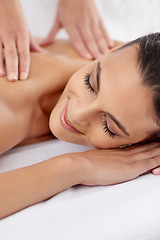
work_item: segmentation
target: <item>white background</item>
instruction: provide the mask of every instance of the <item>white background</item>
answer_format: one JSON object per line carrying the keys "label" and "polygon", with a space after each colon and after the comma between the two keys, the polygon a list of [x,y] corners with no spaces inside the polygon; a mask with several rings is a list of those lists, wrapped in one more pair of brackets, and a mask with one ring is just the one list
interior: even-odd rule
{"label": "white background", "polygon": [[[108,30],[112,38],[120,40],[127,41],[137,37],[140,35],[145,34],[152,32],[159,31],[160,29],[160,0],[96,0],[96,3],[100,11],[105,23]],[[21,0],[26,16],[28,20],[29,26],[33,35],[42,37],[46,35],[52,25],[56,12],[57,0]],[[64,37],[64,33],[59,35]]]}
{"label": "white background", "polygon": [[[126,183],[105,187],[92,187],[76,186],[65,191],[46,201],[28,208],[5,219],[0,222],[0,239],[3,240],[36,240],[106,240],[160,240],[160,177],[156,177],[150,174]],[[159,30],[160,22],[160,0],[100,0],[96,2],[102,14],[108,30],[113,38],[126,41],[144,34]],[[9,170],[38,162],[59,154],[69,152],[86,150],[86,148],[56,140],[13,149],[1,156],[0,167],[1,171]],[[55,15],[57,1],[51,0],[21,0],[31,31],[34,36],[39,36],[44,37],[47,33],[52,25]],[[66,34],[63,32],[58,36],[62,37]]]}

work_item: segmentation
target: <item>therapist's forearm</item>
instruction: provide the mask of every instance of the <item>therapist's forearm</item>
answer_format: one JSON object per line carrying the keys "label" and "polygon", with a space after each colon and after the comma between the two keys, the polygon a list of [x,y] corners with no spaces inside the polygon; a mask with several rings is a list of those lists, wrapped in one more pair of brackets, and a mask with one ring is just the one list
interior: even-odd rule
{"label": "therapist's forearm", "polygon": [[69,159],[69,155],[62,155],[31,166],[7,172],[0,174],[0,219],[1,219],[14,213],[27,207],[42,201],[49,198],[58,193],[80,182],[80,176],[79,174],[81,166],[80,162],[77,162],[70,158]]}

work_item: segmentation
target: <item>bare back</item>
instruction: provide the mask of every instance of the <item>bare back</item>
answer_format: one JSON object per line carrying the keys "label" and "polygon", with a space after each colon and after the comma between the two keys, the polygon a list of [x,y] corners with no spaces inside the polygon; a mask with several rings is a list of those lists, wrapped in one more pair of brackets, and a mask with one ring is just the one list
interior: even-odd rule
{"label": "bare back", "polygon": [[44,139],[50,135],[49,124],[49,117],[51,112],[58,100],[63,90],[71,75],[81,67],[90,62],[81,58],[72,47],[69,41],[61,40],[57,40],[55,44],[45,48],[50,52],[45,54],[39,53],[31,53],[31,65],[29,77],[26,81],[8,82],[5,77],[1,78],[0,89],[0,134],[1,138],[0,149],[1,154],[16,145],[30,143]]}

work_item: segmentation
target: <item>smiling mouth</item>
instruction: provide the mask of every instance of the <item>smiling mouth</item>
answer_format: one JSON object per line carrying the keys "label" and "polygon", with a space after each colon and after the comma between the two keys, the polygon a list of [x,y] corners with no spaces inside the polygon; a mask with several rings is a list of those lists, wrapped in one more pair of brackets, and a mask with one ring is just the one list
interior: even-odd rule
{"label": "smiling mouth", "polygon": [[60,116],[60,120],[63,127],[68,130],[72,132],[78,133],[82,133],[76,129],[70,122],[68,119],[67,114],[67,108],[68,104],[66,104],[66,105],[62,111]]}

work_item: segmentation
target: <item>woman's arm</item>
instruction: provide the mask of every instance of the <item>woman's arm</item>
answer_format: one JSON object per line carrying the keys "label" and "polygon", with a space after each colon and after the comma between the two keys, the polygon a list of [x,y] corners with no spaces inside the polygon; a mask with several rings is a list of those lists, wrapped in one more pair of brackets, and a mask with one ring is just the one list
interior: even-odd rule
{"label": "woman's arm", "polygon": [[153,143],[145,145],[123,149],[103,150],[95,150],[79,153],[65,154],[28,167],[23,168],[0,174],[0,219],[1,219],[20,210],[49,198],[62,191],[76,184],[91,185],[106,185],[115,184],[131,180],[142,174],[147,172],[160,165],[160,143]]}
{"label": "woman's arm", "polygon": [[34,165],[3,173],[0,174],[0,219],[12,214],[29,206],[37,203],[47,199],[60,192],[76,184],[80,183],[80,179],[81,165],[80,161],[75,161],[66,154],[61,156],[55,157],[40,163]]}

